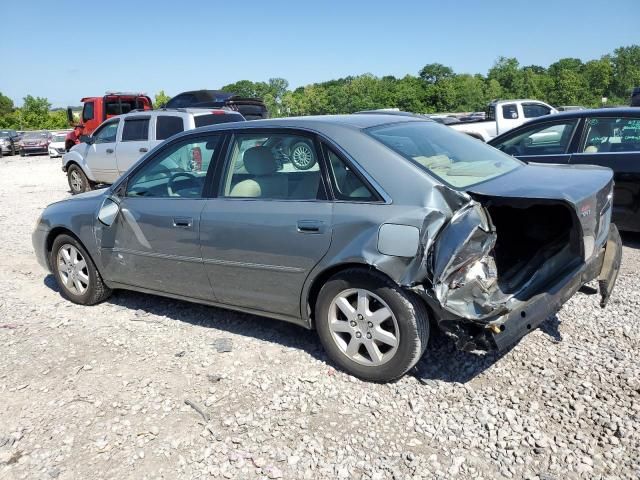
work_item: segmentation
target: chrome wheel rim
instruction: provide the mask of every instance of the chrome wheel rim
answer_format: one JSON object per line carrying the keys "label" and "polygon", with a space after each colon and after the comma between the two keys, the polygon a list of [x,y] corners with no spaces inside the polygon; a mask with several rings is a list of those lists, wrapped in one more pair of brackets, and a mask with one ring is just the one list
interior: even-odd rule
{"label": "chrome wheel rim", "polygon": [[397,351],[400,339],[398,324],[395,316],[390,308],[380,297],[365,289],[349,289],[341,292],[334,298],[330,305],[328,319],[330,332],[334,341],[342,353],[356,363],[367,366],[378,366],[386,363],[391,360]]}
{"label": "chrome wheel rim", "polygon": [[65,289],[75,295],[81,295],[85,293],[89,286],[90,282],[88,267],[85,259],[78,249],[74,246],[70,244],[65,244],[58,250],[57,259],[57,265],[59,276]]}
{"label": "chrome wheel rim", "polygon": [[297,166],[304,168],[308,168],[313,165],[314,158],[311,149],[307,145],[303,144],[298,144],[294,149],[291,155],[293,163]]}
{"label": "chrome wheel rim", "polygon": [[79,173],[75,170],[71,172],[70,176],[70,180],[71,186],[74,191],[81,191],[82,187],[82,179],[79,174]]}

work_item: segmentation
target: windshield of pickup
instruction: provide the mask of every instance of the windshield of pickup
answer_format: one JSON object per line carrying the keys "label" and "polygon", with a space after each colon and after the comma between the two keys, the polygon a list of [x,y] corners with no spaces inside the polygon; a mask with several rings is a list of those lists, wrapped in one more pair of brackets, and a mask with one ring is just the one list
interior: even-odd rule
{"label": "windshield of pickup", "polygon": [[446,184],[453,187],[462,189],[498,176],[513,170],[522,165],[520,161],[499,151],[476,139],[434,122],[407,122],[380,126],[367,129],[368,134]]}

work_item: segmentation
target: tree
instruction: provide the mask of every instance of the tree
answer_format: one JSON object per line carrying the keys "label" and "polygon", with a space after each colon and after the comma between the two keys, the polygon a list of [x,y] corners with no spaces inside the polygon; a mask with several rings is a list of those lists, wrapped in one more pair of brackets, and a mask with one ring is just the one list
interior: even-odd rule
{"label": "tree", "polygon": [[611,58],[613,71],[612,86],[612,92],[617,98],[628,100],[632,88],[640,85],[640,45],[634,45],[627,47],[621,47],[615,50]]}
{"label": "tree", "polygon": [[496,80],[501,87],[503,95],[507,98],[515,98],[522,97],[522,92],[524,88],[524,84],[523,71],[520,69],[518,60],[515,58],[499,57],[492,68],[488,71],[488,80]]}
{"label": "tree", "polygon": [[51,105],[47,99],[42,97],[34,97],[28,94],[23,100],[23,105],[20,111],[23,128],[28,129],[38,129],[47,128],[49,112]]}
{"label": "tree", "polygon": [[420,71],[419,76],[425,83],[433,85],[447,78],[453,77],[454,71],[449,67],[439,63],[432,63],[424,66]]}
{"label": "tree", "polygon": [[154,104],[155,108],[161,108],[165,107],[168,102],[171,98],[171,97],[167,95],[164,91],[165,90],[161,90],[155,95]]}
{"label": "tree", "polygon": [[14,109],[14,105],[12,100],[8,97],[4,95],[0,92],[0,117],[11,113]]}

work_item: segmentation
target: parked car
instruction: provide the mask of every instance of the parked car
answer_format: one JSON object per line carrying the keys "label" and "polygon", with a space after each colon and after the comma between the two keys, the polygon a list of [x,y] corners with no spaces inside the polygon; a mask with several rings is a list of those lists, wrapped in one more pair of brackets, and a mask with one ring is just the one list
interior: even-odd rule
{"label": "parked car", "polygon": [[458,125],[453,125],[452,128],[465,133],[475,138],[485,141],[485,142],[496,136],[504,133],[534,118],[547,115],[553,113],[557,113],[556,109],[545,103],[534,100],[506,100],[492,102],[487,106],[486,119],[475,122],[464,122]]}
{"label": "parked car", "polygon": [[48,131],[28,131],[30,132],[25,132],[18,144],[20,156],[35,154],[48,154],[48,147],[52,137]]}
{"label": "parked car", "polygon": [[584,110],[587,108],[583,106],[574,105],[570,105],[572,106],[561,106],[557,107],[557,110],[562,112],[563,111],[583,110]]}
{"label": "parked car", "polygon": [[[118,116],[107,120],[90,136],[81,137],[82,142],[63,156],[62,169],[67,175],[70,188],[73,195],[93,189],[96,184],[111,184],[140,159],[143,155],[168,138],[182,131],[220,123],[243,121],[242,115],[236,112],[219,109],[161,109],[159,110],[134,112]],[[194,151],[192,160],[197,162],[198,151]]]}
{"label": "parked car", "polygon": [[[621,261],[621,239],[610,219],[611,169],[527,164],[436,122],[407,116],[364,114],[238,122],[188,131],[174,136],[150,153],[108,189],[83,194],[50,205],[43,211],[32,237],[38,262],[53,273],[65,298],[86,306],[105,300],[114,288],[137,290],[272,317],[316,329],[329,356],[339,367],[366,380],[387,381],[400,377],[416,363],[426,349],[431,327],[448,331],[461,349],[504,349],[538,326],[588,281],[598,277],[604,307],[614,285]],[[276,160],[277,144],[310,144],[316,163],[305,171]],[[188,159],[195,148],[201,150],[202,168],[195,168]]]}
{"label": "parked car", "polygon": [[62,157],[66,152],[65,142],[68,132],[56,132],[52,134],[51,142],[48,147],[49,157],[51,158],[58,157]]}
{"label": "parked car", "polygon": [[18,144],[21,138],[20,134],[14,130],[0,130],[0,157],[4,154],[9,155],[15,155],[19,150]]}
{"label": "parked car", "polygon": [[166,106],[168,108],[226,108],[241,113],[246,120],[267,119],[269,116],[267,108],[262,99],[256,98],[246,98],[227,92],[215,90],[199,90],[183,92],[170,99]]}
{"label": "parked car", "polygon": [[640,107],[640,87],[635,87],[632,92],[631,98],[630,101],[630,106],[635,107]]}
{"label": "parked car", "polygon": [[526,162],[578,165],[599,165],[613,169],[615,182],[613,201],[613,220],[621,230],[640,232],[640,111],[627,107],[619,108],[571,111],[548,117],[539,118],[490,141],[489,144]]}

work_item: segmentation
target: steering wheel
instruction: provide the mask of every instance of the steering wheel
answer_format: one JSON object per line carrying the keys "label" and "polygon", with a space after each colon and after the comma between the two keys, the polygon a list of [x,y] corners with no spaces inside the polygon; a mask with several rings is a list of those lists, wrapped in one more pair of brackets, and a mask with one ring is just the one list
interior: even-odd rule
{"label": "steering wheel", "polygon": [[170,196],[181,196],[174,192],[174,188],[176,180],[183,177],[188,178],[194,180],[198,178],[195,174],[189,172],[183,171],[185,172],[179,172],[172,175],[167,185],[167,189]]}

